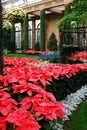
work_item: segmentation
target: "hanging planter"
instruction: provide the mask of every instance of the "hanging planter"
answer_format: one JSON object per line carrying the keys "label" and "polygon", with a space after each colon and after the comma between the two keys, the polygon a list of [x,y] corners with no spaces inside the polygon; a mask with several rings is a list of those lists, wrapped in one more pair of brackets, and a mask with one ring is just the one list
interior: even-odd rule
{"label": "hanging planter", "polygon": [[25,16],[25,12],[20,8],[12,8],[8,10],[6,14],[6,18],[10,20],[11,21],[23,20],[24,16]]}

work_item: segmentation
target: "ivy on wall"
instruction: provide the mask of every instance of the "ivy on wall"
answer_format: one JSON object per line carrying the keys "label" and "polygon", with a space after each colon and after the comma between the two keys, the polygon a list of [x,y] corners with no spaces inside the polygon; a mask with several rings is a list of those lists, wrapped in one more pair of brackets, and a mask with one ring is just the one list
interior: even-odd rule
{"label": "ivy on wall", "polygon": [[72,21],[77,21],[77,25],[79,26],[83,25],[87,25],[87,1],[85,0],[81,1],[83,0],[73,0],[72,5],[70,5],[72,10],[69,14],[64,13],[66,14],[65,15],[62,19],[57,22],[57,26],[60,27],[64,25],[67,25],[65,26],[70,25],[68,24]]}
{"label": "ivy on wall", "polygon": [[41,10],[40,13],[40,22],[41,20],[40,25],[40,49],[41,51],[45,51],[45,10]]}
{"label": "ivy on wall", "polygon": [[10,48],[12,52],[15,52],[16,48],[15,41],[15,30],[14,21],[11,21],[12,24],[11,35]]}
{"label": "ivy on wall", "polygon": [[24,18],[24,50],[27,50],[28,48],[28,14],[26,14]]}

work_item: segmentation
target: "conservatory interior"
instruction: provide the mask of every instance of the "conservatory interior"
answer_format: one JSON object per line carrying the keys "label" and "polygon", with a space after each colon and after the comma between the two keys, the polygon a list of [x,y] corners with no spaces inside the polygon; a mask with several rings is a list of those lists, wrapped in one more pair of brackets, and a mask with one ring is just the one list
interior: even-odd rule
{"label": "conservatory interior", "polygon": [[1,0],[0,3],[0,130],[87,130],[87,67],[87,0],[23,0]]}

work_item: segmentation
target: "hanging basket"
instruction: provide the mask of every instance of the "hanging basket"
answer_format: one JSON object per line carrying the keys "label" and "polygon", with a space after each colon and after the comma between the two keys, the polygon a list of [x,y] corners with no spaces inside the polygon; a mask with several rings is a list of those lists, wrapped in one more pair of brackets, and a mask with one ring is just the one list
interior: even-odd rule
{"label": "hanging basket", "polygon": [[11,21],[23,20],[25,15],[25,12],[20,8],[12,8],[8,10],[7,13],[6,18],[10,20]]}

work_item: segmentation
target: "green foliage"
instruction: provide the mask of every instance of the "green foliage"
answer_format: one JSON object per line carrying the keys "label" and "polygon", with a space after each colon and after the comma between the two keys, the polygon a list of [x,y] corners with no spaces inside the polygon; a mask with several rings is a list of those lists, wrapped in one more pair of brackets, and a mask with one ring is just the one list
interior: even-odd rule
{"label": "green foliage", "polygon": [[55,56],[47,57],[48,56],[42,58],[43,61],[49,61],[51,63],[60,63],[61,61],[61,60],[59,56],[57,56],[53,57]]}
{"label": "green foliage", "polygon": [[39,56],[37,55],[30,55],[24,54],[12,53],[7,53],[9,54],[4,54],[4,56],[9,57],[26,57],[31,58],[35,58],[39,59]]}
{"label": "green foliage", "polygon": [[11,34],[11,39],[9,45],[10,48],[8,49],[11,50],[13,52],[15,52],[16,48],[15,39],[15,32],[14,21],[11,21],[12,25]]}
{"label": "green foliage", "polygon": [[65,63],[69,63],[69,60],[67,60],[67,56],[68,57],[73,53],[78,52],[76,51],[80,51],[80,48],[78,46],[66,45],[62,47],[61,52],[62,62]]}
{"label": "green foliage", "polygon": [[[73,7],[72,12],[68,14],[66,12],[65,15],[62,19],[57,22],[57,26],[60,27],[65,25],[68,26],[66,25],[70,26],[71,21],[77,21],[77,23],[78,25],[80,21],[84,21],[80,23],[83,25],[83,23],[87,24],[87,1],[85,0],[81,1],[83,0],[73,0],[73,4],[72,2]],[[82,20],[83,19],[85,20]]]}
{"label": "green foliage", "polygon": [[[8,126],[7,130],[14,130],[13,126]],[[7,123],[7,125],[8,125],[8,124]]]}
{"label": "green foliage", "polygon": [[3,23],[3,29],[10,30],[8,29],[12,29],[12,23],[10,21],[6,20],[4,20]]}
{"label": "green foliage", "polygon": [[3,31],[3,46],[4,50],[5,48],[9,49],[9,45],[11,38],[10,40],[11,34],[11,30],[9,28],[8,30],[4,28]]}
{"label": "green foliage", "polygon": [[48,49],[48,50],[53,51],[57,51],[58,48],[56,36],[53,32],[50,36],[48,43],[48,47],[47,45]]}
{"label": "green foliage", "polygon": [[47,84],[46,91],[48,91],[52,92],[55,96],[57,100],[61,100],[65,98],[68,94],[72,93],[79,89],[86,84],[87,84],[87,71],[80,71],[74,76],[72,76],[69,78],[65,76],[66,77],[60,77],[57,79],[56,80],[53,76],[52,79],[53,80],[48,83],[50,84]]}
{"label": "green foliage", "polygon": [[45,51],[45,12],[46,11],[42,10],[40,12],[40,22],[41,20],[40,25],[40,49],[41,51]]}
{"label": "green foliage", "polygon": [[71,13],[66,15],[56,23],[58,27],[65,26],[67,27],[70,26],[71,21],[76,21],[77,19],[76,12],[75,11],[71,12]]}
{"label": "green foliage", "polygon": [[10,21],[23,20],[23,19],[25,16],[25,12],[20,8],[13,8],[9,9],[6,13],[7,20],[8,18]]}
{"label": "green foliage", "polygon": [[87,11],[86,11],[80,15],[78,19],[78,26],[84,25],[82,26],[87,26]]}
{"label": "green foliage", "polygon": [[15,53],[16,49],[16,47],[15,42],[10,41],[8,45],[8,49],[11,53]]}
{"label": "green foliage", "polygon": [[45,120],[42,120],[39,122],[41,126],[42,126],[40,130],[52,130],[51,126],[50,125],[49,121],[44,119]]}
{"label": "green foliage", "polygon": [[[71,49],[70,50],[66,48],[63,48],[64,43],[66,45],[71,45],[73,48],[73,40],[72,33],[69,32],[73,32],[74,27],[83,27],[87,26],[87,8],[86,4],[87,6],[87,1],[85,0],[81,1],[83,0],[73,0],[71,7],[72,5],[72,11],[70,12],[69,13],[70,7],[69,5],[66,5],[65,10],[65,15],[62,19],[57,22],[57,26],[60,27],[60,45],[61,57],[63,61],[65,59],[63,58],[67,55],[65,53],[67,52],[68,55],[68,51],[69,53]],[[77,34],[78,36],[81,34]],[[77,45],[80,46],[80,44]],[[73,25],[72,23],[73,21]]]}
{"label": "green foliage", "polygon": [[28,14],[26,14],[26,16],[24,18],[24,50],[27,50],[28,48]]}
{"label": "green foliage", "polygon": [[40,43],[38,41],[34,46],[34,48],[36,51],[40,51]]}
{"label": "green foliage", "polygon": [[75,10],[76,12],[77,10],[77,14],[80,15],[86,11],[87,11],[87,1],[85,0],[73,0],[73,6]]}
{"label": "green foliage", "polygon": [[64,15],[70,14],[71,12],[71,8],[70,4],[66,4],[68,5],[65,5],[65,8]]}

